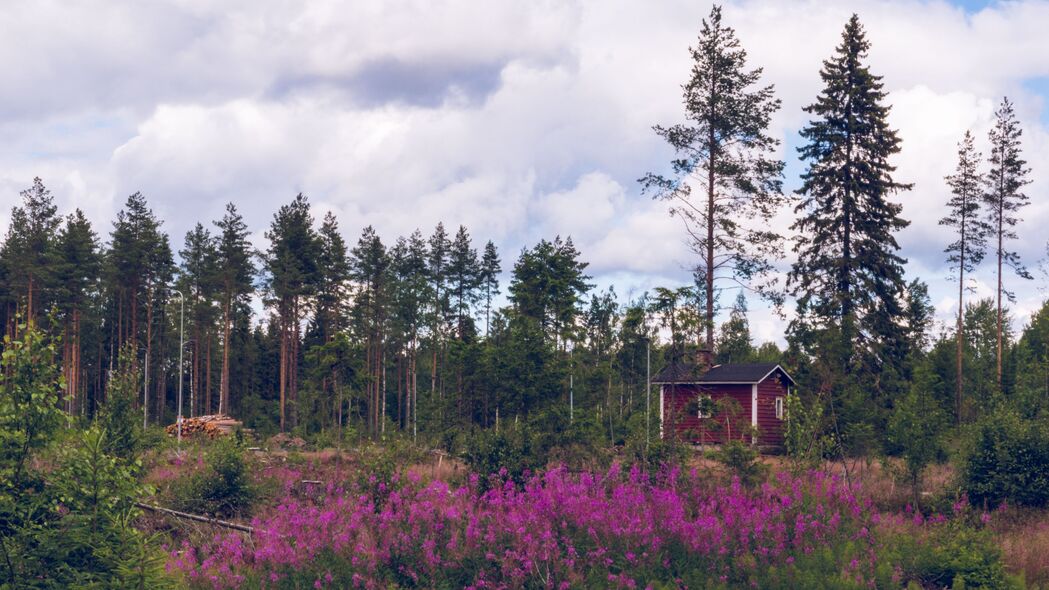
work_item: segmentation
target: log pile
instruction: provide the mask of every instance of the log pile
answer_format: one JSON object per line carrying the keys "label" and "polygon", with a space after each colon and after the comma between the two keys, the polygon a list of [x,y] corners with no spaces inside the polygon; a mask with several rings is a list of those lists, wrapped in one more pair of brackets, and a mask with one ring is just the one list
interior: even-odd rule
{"label": "log pile", "polygon": [[[204,436],[210,438],[232,434],[236,428],[242,426],[241,422],[229,416],[218,414],[193,417],[184,417],[182,423],[182,437]],[[167,434],[175,438],[178,434],[178,423],[169,425],[165,429]]]}

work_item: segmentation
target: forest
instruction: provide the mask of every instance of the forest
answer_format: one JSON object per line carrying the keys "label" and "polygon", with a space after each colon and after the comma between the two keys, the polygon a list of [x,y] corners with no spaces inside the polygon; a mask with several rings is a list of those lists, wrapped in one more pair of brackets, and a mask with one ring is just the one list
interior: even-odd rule
{"label": "forest", "polygon": [[[890,97],[866,61],[871,42],[855,14],[819,71],[824,89],[804,111],[801,188],[786,193],[780,142],[768,130],[781,104],[716,6],[703,22],[682,89],[683,121],[653,128],[677,154],[664,170],[638,171],[640,192],[668,205],[694,255],[693,283],[655,288],[630,300],[594,286],[585,256],[568,236],[548,236],[517,252],[502,251],[476,228],[440,223],[403,236],[383,236],[370,226],[349,240],[331,212],[318,219],[307,194],[290,195],[265,228],[248,228],[233,198],[220,219],[201,220],[184,236],[169,236],[144,193],[130,194],[110,226],[93,225],[81,210],[59,211],[44,179],[32,179],[13,208],[0,251],[0,315],[4,328],[0,413],[0,587],[368,587],[771,587],[1045,588],[1049,579],[1049,300],[1020,327],[1009,309],[1020,281],[1045,282],[1044,260],[1021,260],[1016,244],[1045,234],[1023,224],[1032,167],[1024,160],[1023,130],[1009,98],[1002,98],[986,137],[960,128],[955,169],[943,171],[951,196],[939,209],[953,237],[942,249],[958,301],[955,321],[939,326],[923,279],[908,277],[896,235],[908,225],[901,202],[920,198],[892,164],[903,141],[889,123]],[[647,381],[659,368],[710,350],[716,363],[779,363],[799,384],[787,403],[786,446],[771,457],[740,443],[700,450],[660,434],[658,390]],[[182,416],[229,415],[243,424],[232,437],[173,439],[163,428],[175,422]],[[754,342],[747,306],[768,304],[788,321],[783,345]],[[993,298],[974,298],[975,277],[995,286]],[[263,247],[249,240],[263,230]]]}

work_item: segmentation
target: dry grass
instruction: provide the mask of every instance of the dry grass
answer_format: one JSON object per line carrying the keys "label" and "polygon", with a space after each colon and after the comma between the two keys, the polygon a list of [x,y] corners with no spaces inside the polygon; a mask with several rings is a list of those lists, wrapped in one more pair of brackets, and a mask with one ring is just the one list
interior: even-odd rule
{"label": "dry grass", "polygon": [[1023,574],[1029,588],[1040,589],[1049,589],[1049,511],[1009,510],[1006,514],[995,517],[992,523],[992,529],[1003,552],[1003,559],[1008,570],[1014,573]]}

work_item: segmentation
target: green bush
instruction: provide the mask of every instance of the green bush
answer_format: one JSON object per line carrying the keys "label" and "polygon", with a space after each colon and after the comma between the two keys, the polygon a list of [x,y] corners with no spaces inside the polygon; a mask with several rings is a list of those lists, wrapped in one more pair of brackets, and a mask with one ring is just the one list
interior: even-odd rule
{"label": "green bush", "polygon": [[733,476],[738,477],[741,483],[747,486],[754,486],[765,481],[768,474],[768,466],[758,460],[759,454],[757,448],[736,440],[734,440],[722,445],[712,453],[713,458],[725,466]]}
{"label": "green bush", "polygon": [[158,588],[166,586],[163,570],[164,556],[154,539],[144,535],[132,525],[139,512],[133,503],[149,491],[136,480],[134,466],[106,453],[106,434],[99,428],[93,427],[75,436],[76,444],[64,448],[57,471],[52,475],[56,512],[60,515],[53,526],[41,532],[41,546],[46,548],[50,559],[47,576],[58,585],[64,587],[133,588]]}
{"label": "green bush", "polygon": [[213,443],[206,453],[204,467],[175,482],[171,491],[173,496],[172,501],[176,508],[187,512],[200,513],[221,517],[227,517],[244,514],[249,511],[251,505],[256,496],[256,491],[250,480],[243,450],[232,438],[220,438]]}
{"label": "green bush", "polygon": [[884,551],[878,558],[881,563],[894,564],[899,568],[895,573],[899,585],[917,585],[923,588],[960,588],[994,590],[1004,590],[1023,587],[1006,573],[1000,551],[989,531],[976,529],[966,525],[962,520],[952,520],[929,530],[928,536],[919,539],[910,534],[900,533],[883,541]]}
{"label": "green bush", "polygon": [[1049,430],[1044,423],[1024,419],[1011,410],[1000,408],[975,426],[963,455],[962,474],[963,487],[973,504],[993,506],[1005,501],[1013,504],[1044,508],[1049,502]]}
{"label": "green bush", "polygon": [[98,419],[99,424],[106,433],[106,452],[126,460],[134,458],[142,446],[142,416],[134,407],[140,388],[140,376],[135,364],[135,347],[129,344],[121,348],[117,370],[113,372],[107,386],[105,402],[102,407]]}
{"label": "green bush", "polygon": [[497,432],[493,429],[475,431],[467,441],[463,457],[471,471],[483,477],[501,474],[519,483],[524,482],[525,474],[533,471],[543,465],[533,451],[533,436],[527,427],[520,425],[508,428],[504,427]]}

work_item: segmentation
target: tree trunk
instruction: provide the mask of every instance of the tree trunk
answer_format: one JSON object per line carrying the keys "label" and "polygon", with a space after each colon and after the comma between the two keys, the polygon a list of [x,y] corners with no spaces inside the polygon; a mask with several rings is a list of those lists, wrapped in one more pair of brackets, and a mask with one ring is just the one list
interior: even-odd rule
{"label": "tree trunk", "polygon": [[956,395],[956,424],[960,424],[962,417],[963,373],[963,328],[964,308],[963,304],[964,298],[964,284],[965,252],[964,247],[965,241],[964,230],[964,221],[963,219],[959,271],[959,307],[957,320],[956,337],[956,366],[957,372]]}
{"label": "tree trunk", "polygon": [[997,269],[997,320],[996,324],[997,338],[997,382],[1000,393],[1002,388],[1002,368],[1003,346],[1003,329],[1002,296],[1003,287],[1002,274],[1003,244],[1003,229],[1004,206],[1000,204],[998,214],[998,224]]}
{"label": "tree trunk", "polygon": [[227,293],[224,309],[223,342],[222,340],[223,350],[222,368],[220,382],[219,414],[230,415],[229,385],[229,359],[231,324],[231,306],[229,293]]}

